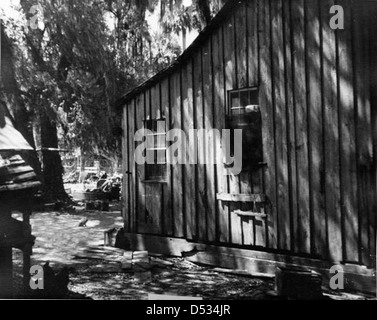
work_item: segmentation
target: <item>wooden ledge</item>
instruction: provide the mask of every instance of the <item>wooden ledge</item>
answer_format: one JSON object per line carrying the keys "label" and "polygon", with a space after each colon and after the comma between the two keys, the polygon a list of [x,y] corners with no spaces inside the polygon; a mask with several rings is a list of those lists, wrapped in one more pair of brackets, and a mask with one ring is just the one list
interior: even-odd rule
{"label": "wooden ledge", "polygon": [[236,194],[222,193],[218,193],[216,197],[218,198],[216,199],[220,201],[233,202],[257,202],[261,203],[266,201],[266,196],[263,194]]}
{"label": "wooden ledge", "polygon": [[232,211],[236,214],[241,217],[245,217],[256,218],[256,217],[261,218],[266,218],[267,216],[267,215],[263,213],[250,211],[246,211],[236,210],[237,211]]}

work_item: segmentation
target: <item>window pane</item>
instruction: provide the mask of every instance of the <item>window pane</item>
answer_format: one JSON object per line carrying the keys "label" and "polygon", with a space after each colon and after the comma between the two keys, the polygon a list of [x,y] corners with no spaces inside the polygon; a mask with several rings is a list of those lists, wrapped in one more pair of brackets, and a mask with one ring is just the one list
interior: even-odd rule
{"label": "window pane", "polygon": [[154,136],[148,135],[147,134],[146,141],[146,145],[147,149],[155,148],[154,147]]}
{"label": "window pane", "polygon": [[166,135],[165,135],[160,134],[156,136],[157,144],[157,148],[162,148],[166,146]]}
{"label": "window pane", "polygon": [[164,150],[157,150],[157,162],[155,163],[160,164],[166,164],[167,161],[166,156],[166,149]]}
{"label": "window pane", "polygon": [[153,132],[147,138],[147,148],[151,149],[153,153],[154,164],[146,164],[145,170],[146,168],[145,176],[146,180],[163,181],[166,179],[167,166],[166,162],[166,120],[146,120],[146,127]]}
{"label": "window pane", "polygon": [[258,90],[252,90],[248,92],[250,93],[250,94],[249,103],[249,104],[254,105],[259,105],[259,97]]}
{"label": "window pane", "polygon": [[238,113],[238,109],[240,106],[240,97],[238,92],[234,92],[230,94],[230,97],[231,109],[235,109],[235,112]]}
{"label": "window pane", "polygon": [[241,99],[240,103],[242,107],[245,107],[250,104],[249,91],[244,91],[240,93],[241,98],[239,99]]}

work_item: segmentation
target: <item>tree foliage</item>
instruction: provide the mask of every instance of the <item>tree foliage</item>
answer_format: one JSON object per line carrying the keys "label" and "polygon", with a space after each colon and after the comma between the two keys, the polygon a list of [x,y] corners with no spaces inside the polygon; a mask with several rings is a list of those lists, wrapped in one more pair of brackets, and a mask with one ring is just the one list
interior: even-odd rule
{"label": "tree foliage", "polygon": [[[167,1],[153,0],[20,0],[20,4],[13,9],[19,14],[15,17],[3,16],[6,34],[12,52],[13,82],[12,95],[16,96],[23,112],[21,121],[27,121],[28,132],[41,133],[52,139],[41,139],[38,134],[34,138],[41,147],[60,147],[71,150],[80,147],[82,151],[89,155],[101,155],[115,163],[120,157],[121,147],[120,134],[121,116],[113,107],[115,101],[123,94],[170,64],[182,51],[172,35],[187,29],[201,30],[209,21],[216,11],[218,1],[194,0],[192,6],[184,6],[182,0],[171,0]],[[159,11],[161,31],[151,30],[146,17],[157,10]],[[52,163],[43,163],[44,168],[51,166],[57,167],[61,166],[57,158],[44,157]],[[59,171],[54,171],[53,175],[59,175]],[[60,132],[59,139],[54,138]]]}

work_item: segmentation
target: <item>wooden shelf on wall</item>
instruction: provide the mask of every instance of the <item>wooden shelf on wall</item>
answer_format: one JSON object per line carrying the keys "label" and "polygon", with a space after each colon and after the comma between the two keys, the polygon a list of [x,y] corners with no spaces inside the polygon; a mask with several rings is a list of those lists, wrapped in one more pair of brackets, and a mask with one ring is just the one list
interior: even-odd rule
{"label": "wooden shelf on wall", "polygon": [[216,197],[218,201],[237,202],[257,202],[261,203],[266,201],[266,196],[263,194],[236,194],[222,193],[218,193]]}
{"label": "wooden shelf on wall", "polygon": [[268,216],[264,213],[249,211],[235,210],[237,211],[232,211],[236,214],[241,217],[243,217],[248,218],[246,217],[253,218],[265,218]]}

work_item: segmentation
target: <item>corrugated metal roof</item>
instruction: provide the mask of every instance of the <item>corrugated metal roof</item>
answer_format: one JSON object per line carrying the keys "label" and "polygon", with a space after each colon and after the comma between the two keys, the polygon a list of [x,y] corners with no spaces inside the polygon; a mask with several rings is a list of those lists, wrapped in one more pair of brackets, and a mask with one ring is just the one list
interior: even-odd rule
{"label": "corrugated metal roof", "polygon": [[234,10],[237,6],[246,0],[230,0],[226,2],[221,10],[206,28],[202,30],[198,36],[190,46],[179,56],[175,62],[171,65],[129,92],[116,101],[116,107],[120,108],[135,96],[141,92],[152,86],[158,82],[174,72],[189,59],[196,50],[198,48],[211,36],[213,31],[227,18],[232,14]]}

